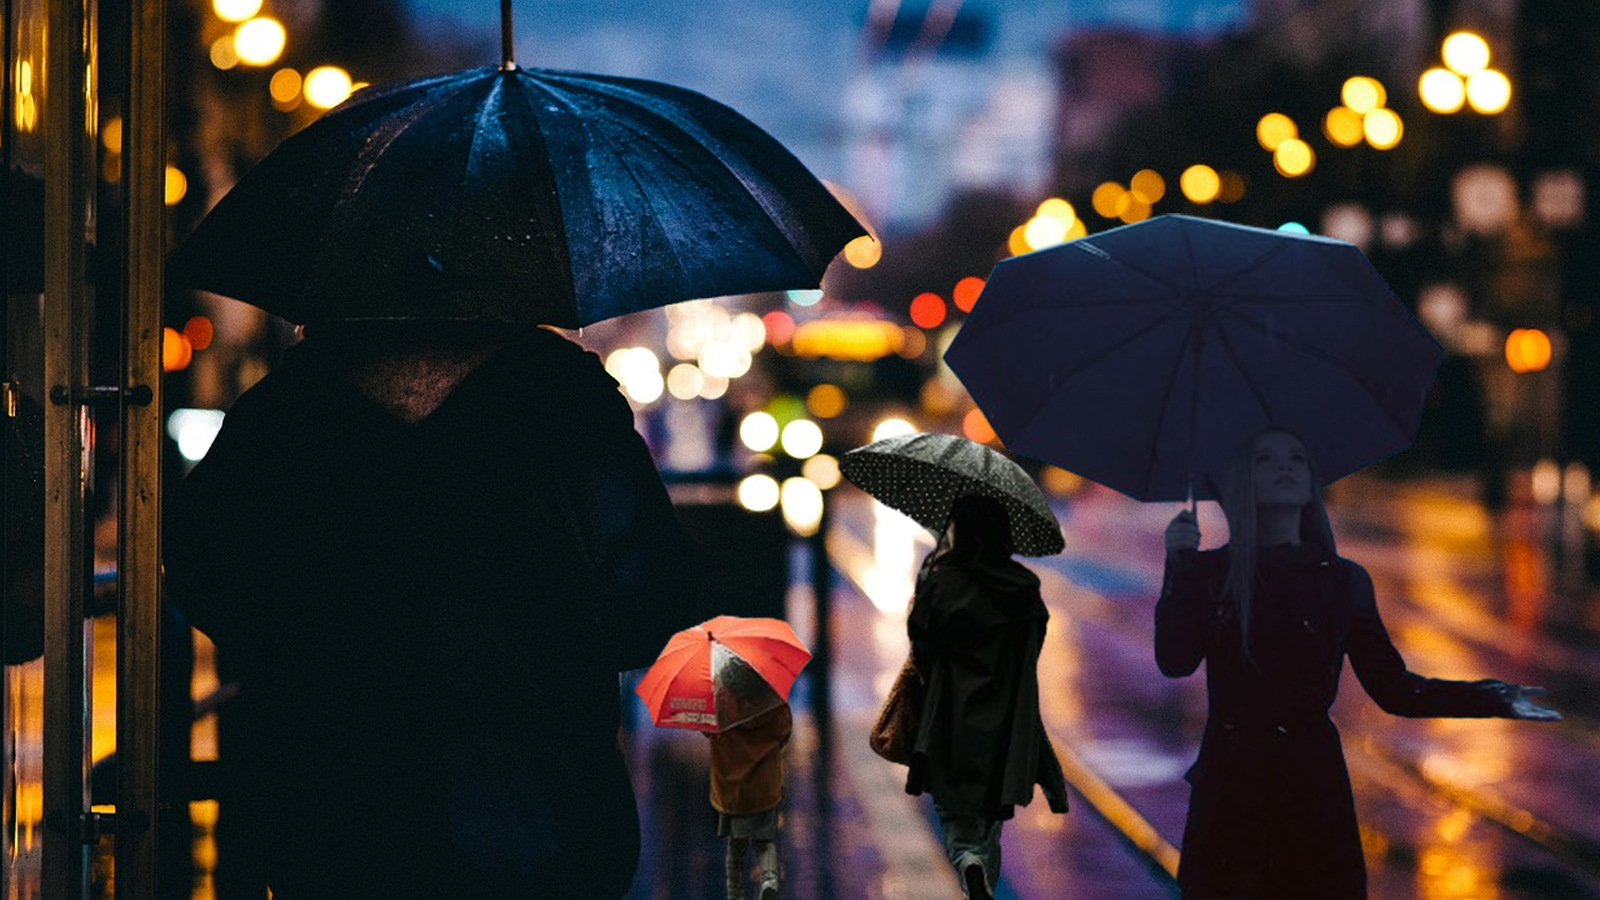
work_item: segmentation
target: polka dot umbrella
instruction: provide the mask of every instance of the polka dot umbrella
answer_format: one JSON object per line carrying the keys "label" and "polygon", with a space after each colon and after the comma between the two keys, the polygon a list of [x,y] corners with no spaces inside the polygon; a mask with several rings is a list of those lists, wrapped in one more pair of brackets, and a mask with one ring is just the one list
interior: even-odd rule
{"label": "polka dot umbrella", "polygon": [[841,462],[841,474],[881,502],[905,514],[935,534],[942,533],[955,498],[966,495],[986,496],[1000,501],[1008,510],[1015,552],[1029,557],[1059,554],[1065,547],[1059,524],[1040,489],[1020,466],[996,451],[960,436],[920,433],[883,439],[847,452]]}

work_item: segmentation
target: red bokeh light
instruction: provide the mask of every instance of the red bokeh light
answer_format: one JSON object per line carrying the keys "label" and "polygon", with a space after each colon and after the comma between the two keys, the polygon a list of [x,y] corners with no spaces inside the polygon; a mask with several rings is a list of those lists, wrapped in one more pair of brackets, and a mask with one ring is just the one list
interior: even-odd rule
{"label": "red bokeh light", "polygon": [[769,343],[775,345],[787,344],[792,340],[796,327],[794,320],[790,315],[782,311],[773,311],[765,314],[762,319],[766,329],[767,338]]}
{"label": "red bokeh light", "polygon": [[938,295],[930,292],[925,292],[916,296],[910,304],[910,317],[913,323],[922,329],[932,329],[937,327],[945,320],[947,312],[945,301]]}
{"label": "red bokeh light", "polygon": [[985,285],[985,280],[974,276],[969,276],[958,281],[953,290],[953,301],[955,306],[963,312],[970,312],[978,298]]}

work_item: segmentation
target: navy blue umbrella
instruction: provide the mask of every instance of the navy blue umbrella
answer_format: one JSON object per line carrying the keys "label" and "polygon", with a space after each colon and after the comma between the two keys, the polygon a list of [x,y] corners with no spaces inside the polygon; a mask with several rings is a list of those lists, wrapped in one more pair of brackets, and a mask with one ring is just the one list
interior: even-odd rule
{"label": "navy blue umbrella", "polygon": [[325,319],[479,319],[576,327],[614,316],[693,298],[815,286],[840,247],[865,231],[820,182],[776,140],[733,110],[692,91],[652,81],[504,65],[367,88],[278,146],[224,197],[170,260],[175,282],[241,299],[295,322]]}
{"label": "navy blue umbrella", "polygon": [[945,357],[1008,449],[1046,461],[1145,501],[1183,501],[1192,482],[1197,499],[1216,499],[1237,444],[1267,425],[1286,428],[1302,437],[1325,485],[1406,447],[1415,439],[1424,400],[1443,350],[1404,307],[1356,246],[1322,237],[1248,227],[1169,214],[1000,262]]}

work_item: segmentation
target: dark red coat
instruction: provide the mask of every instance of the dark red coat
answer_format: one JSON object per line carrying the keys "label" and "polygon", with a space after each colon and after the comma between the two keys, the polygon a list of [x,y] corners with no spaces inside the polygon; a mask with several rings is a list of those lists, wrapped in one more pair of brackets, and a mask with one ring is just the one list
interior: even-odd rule
{"label": "dark red coat", "polygon": [[236,402],[208,455],[178,488],[166,541],[167,584],[184,613],[213,639],[242,691],[233,710],[247,738],[221,750],[239,798],[225,807],[247,826],[279,897],[621,896],[637,863],[638,814],[617,741],[620,701],[617,671],[647,666],[672,633],[696,622],[697,553],[676,518],[626,402],[596,357],[553,333],[528,329],[463,379],[437,410],[414,426],[392,417],[335,374],[339,366],[314,339],[289,350],[282,365]]}
{"label": "dark red coat", "polygon": [[1177,879],[1186,897],[1273,898],[1365,898],[1364,864],[1350,785],[1338,733],[1328,716],[1346,655],[1367,693],[1388,713],[1412,717],[1485,717],[1506,711],[1503,681],[1458,682],[1430,679],[1409,672],[1389,638],[1377,610],[1371,579],[1361,567],[1311,544],[1262,552],[1250,643],[1259,671],[1243,658],[1234,605],[1223,596],[1227,565],[1226,550],[1181,553],[1169,565],[1156,613],[1156,658],[1161,671],[1172,678],[1188,675],[1206,660],[1209,714],[1198,759],[1186,777],[1193,786]]}
{"label": "dark red coat", "polygon": [[1038,577],[1013,559],[992,562],[935,565],[923,579],[907,623],[914,655],[926,678],[926,695],[906,788],[912,794],[931,792],[937,804],[950,814],[1004,820],[1012,817],[1014,805],[1028,805],[1038,784],[1053,812],[1068,811],[1063,774],[1040,717],[1037,665],[1049,614],[1040,596]]}

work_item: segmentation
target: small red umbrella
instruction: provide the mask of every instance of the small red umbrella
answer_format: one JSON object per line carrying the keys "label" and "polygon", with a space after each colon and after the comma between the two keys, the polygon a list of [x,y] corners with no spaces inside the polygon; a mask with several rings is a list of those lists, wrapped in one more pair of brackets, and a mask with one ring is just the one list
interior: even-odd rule
{"label": "small red umbrella", "polygon": [[636,688],[655,725],[711,732],[723,731],[786,701],[795,678],[812,656],[787,623],[777,619],[719,616],[674,635]]}

